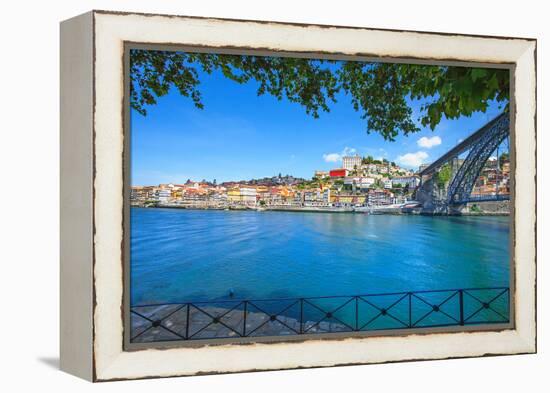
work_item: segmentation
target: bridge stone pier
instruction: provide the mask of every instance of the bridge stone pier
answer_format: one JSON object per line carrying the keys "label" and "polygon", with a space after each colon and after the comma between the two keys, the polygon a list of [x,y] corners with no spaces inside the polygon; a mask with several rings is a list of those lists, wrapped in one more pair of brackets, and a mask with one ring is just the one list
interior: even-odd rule
{"label": "bridge stone pier", "polygon": [[491,195],[471,195],[474,185],[486,163],[493,153],[509,136],[510,130],[509,113],[502,113],[465,139],[420,172],[421,183],[416,192],[415,199],[423,205],[423,213],[430,214],[459,214],[467,210],[475,203],[504,201],[509,199],[509,194],[499,194],[497,185],[497,192]]}

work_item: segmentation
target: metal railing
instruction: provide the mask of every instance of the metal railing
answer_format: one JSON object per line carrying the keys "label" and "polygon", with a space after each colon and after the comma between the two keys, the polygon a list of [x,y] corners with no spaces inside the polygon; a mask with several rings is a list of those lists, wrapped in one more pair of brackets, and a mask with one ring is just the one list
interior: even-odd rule
{"label": "metal railing", "polygon": [[383,330],[428,328],[437,327],[508,323],[510,312],[510,289],[505,287],[401,292],[347,296],[336,296],[247,300],[225,300],[215,301],[140,305],[130,307],[131,317],[130,342],[139,343],[226,338],[299,335],[344,332],[361,332]]}

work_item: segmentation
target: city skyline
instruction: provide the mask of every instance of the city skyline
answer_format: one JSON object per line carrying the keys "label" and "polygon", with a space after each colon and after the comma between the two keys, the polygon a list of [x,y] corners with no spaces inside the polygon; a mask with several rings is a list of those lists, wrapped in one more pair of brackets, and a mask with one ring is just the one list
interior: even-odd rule
{"label": "city skyline", "polygon": [[[347,96],[340,94],[328,113],[321,113],[317,120],[306,114],[302,107],[284,99],[280,101],[270,95],[256,96],[257,83],[239,85],[215,71],[210,75],[198,71],[205,109],[197,110],[189,99],[172,90],[168,95],[159,98],[156,105],[150,107],[145,117],[132,110],[132,181],[132,185],[180,182],[190,179],[222,182],[270,177],[280,173],[308,179],[315,170],[327,170],[340,167],[343,156],[356,154],[393,161],[405,168],[415,170],[421,165],[436,158],[500,113],[497,105],[491,102],[486,113],[478,113],[455,120],[443,119],[434,131],[420,125],[421,131],[407,136],[399,135],[394,142],[385,141],[379,134],[366,132],[366,122],[352,109]],[[421,101],[409,101],[415,120],[420,112]]]}
{"label": "city skyline", "polygon": [[[280,172],[269,175],[253,178],[239,179],[235,178],[222,180],[218,180],[217,178],[209,179],[202,177],[182,179],[178,179],[178,181],[142,184],[132,184],[132,187],[153,186],[158,186],[164,184],[184,184],[189,182],[194,183],[205,183],[218,184],[220,185],[226,183],[247,183],[260,181],[268,179],[283,178],[292,178],[298,181],[307,181],[313,178],[318,178],[317,173],[320,172],[326,172],[327,174],[332,171],[346,168],[345,164],[325,170],[316,170],[309,176],[301,177],[293,175],[293,173],[284,173]],[[387,160],[387,163],[382,161],[386,159],[380,157],[380,161],[376,157],[375,161],[379,162],[384,166],[394,164],[397,170],[403,170],[403,176],[413,176],[417,177],[415,171],[406,168],[394,162]],[[349,176],[353,176],[363,178],[373,176],[366,174],[360,174],[352,175],[352,169],[348,168]],[[342,156],[342,158],[355,158],[353,157],[365,158],[360,156]],[[340,160],[341,163],[344,160]]]}

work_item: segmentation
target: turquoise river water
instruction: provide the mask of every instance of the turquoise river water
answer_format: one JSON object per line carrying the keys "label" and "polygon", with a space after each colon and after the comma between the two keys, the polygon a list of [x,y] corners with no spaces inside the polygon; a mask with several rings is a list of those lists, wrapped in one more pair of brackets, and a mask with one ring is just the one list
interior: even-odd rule
{"label": "turquoise river water", "polygon": [[143,304],[228,299],[230,292],[235,299],[262,299],[342,295],[459,288],[509,286],[509,217],[445,217],[317,213],[193,210],[145,208],[131,208],[131,301],[133,305]]}

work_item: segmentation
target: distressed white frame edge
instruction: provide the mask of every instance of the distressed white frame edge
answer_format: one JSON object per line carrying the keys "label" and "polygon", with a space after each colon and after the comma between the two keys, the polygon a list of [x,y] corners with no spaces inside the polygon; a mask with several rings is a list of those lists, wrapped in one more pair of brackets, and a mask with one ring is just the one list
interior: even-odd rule
{"label": "distressed white frame edge", "polygon": [[93,48],[93,13],[90,12],[63,22],[60,27],[60,223],[60,368],[70,373],[89,380],[93,379],[93,219]]}
{"label": "distressed white frame edge", "polygon": [[[95,80],[95,108],[94,119],[95,141],[94,217],[95,227],[94,245],[95,263],[94,269],[95,309],[94,315],[93,364],[95,380],[129,379],[149,377],[329,366],[348,364],[479,356],[494,354],[532,353],[536,351],[535,300],[536,260],[535,248],[536,202],[535,162],[536,146],[535,125],[536,105],[535,56],[536,44],[533,40],[444,35],[425,33],[386,31],[339,27],[301,26],[286,24],[94,12]],[[375,56],[406,57],[485,62],[500,62],[515,63],[516,130],[522,137],[516,139],[516,189],[521,190],[515,199],[517,212],[515,226],[515,329],[495,332],[445,333],[391,337],[352,338],[339,340],[310,340],[300,343],[280,343],[241,345],[225,345],[195,348],[152,349],[123,352],[123,322],[121,312],[123,289],[122,255],[123,189],[122,163],[123,141],[123,54],[125,41],[144,43],[246,47],[299,52],[335,52],[343,54],[367,54]]]}

